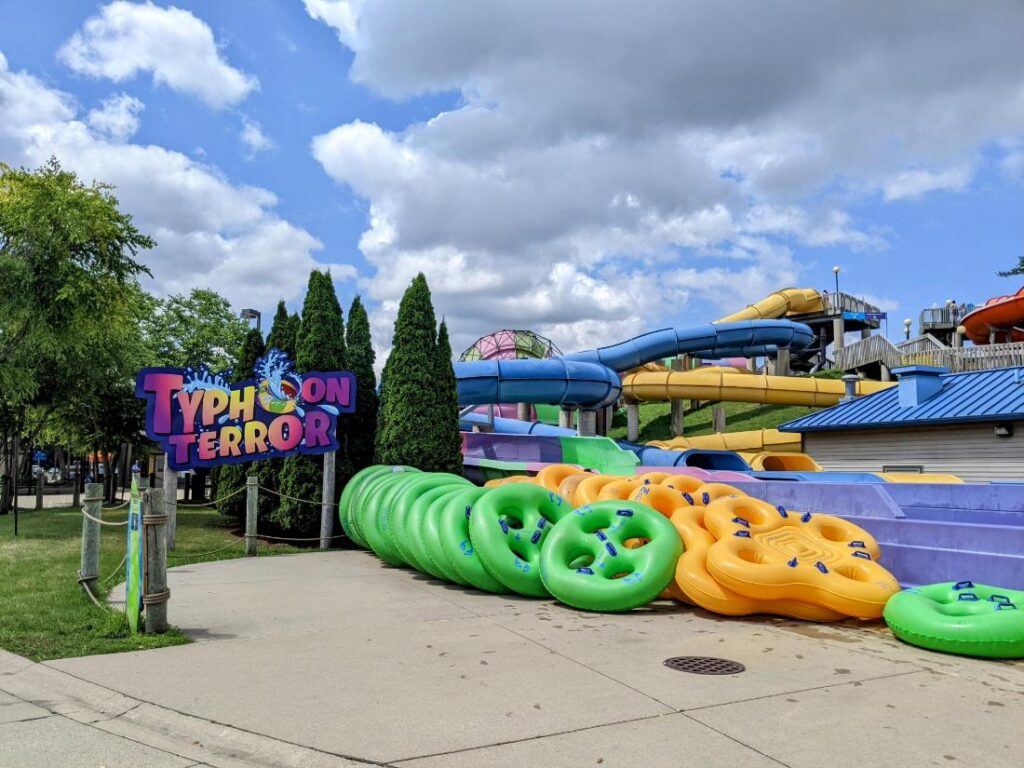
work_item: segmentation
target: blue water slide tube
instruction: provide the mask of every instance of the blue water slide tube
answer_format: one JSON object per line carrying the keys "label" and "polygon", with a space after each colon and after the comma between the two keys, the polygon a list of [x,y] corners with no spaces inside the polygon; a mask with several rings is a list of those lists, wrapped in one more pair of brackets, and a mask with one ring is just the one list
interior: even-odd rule
{"label": "blue water slide tube", "polygon": [[[668,450],[621,440],[616,442],[621,448],[633,452],[639,459],[642,464],[650,466],[689,466],[712,470],[726,470],[750,473],[750,466],[736,452],[692,449],[685,451]],[[576,430],[549,425],[539,422],[531,422],[497,417],[492,421],[495,433],[541,436],[551,436],[568,437],[577,435]],[[462,417],[460,425],[464,428],[491,423],[487,415],[479,413],[469,413]]]}
{"label": "blue water slide tube", "polygon": [[645,363],[680,354],[688,354],[708,358],[738,356],[750,357],[774,353],[780,348],[803,349],[812,343],[815,336],[808,325],[785,320],[755,320],[682,328],[666,328],[650,332],[617,344],[592,350],[566,355],[564,359],[592,363],[599,363],[622,373]]}
{"label": "blue water slide tube", "polygon": [[559,357],[540,360],[510,359],[454,363],[460,405],[480,405],[494,403],[539,403],[592,408],[602,408],[614,403],[621,393],[621,381],[616,373],[603,365],[569,360]]}
{"label": "blue water slide tube", "polygon": [[632,451],[638,458],[643,466],[686,466],[709,470],[723,470],[750,473],[751,467],[737,452],[700,449],[690,449],[682,451],[665,449],[623,441],[616,441],[620,447]]}
{"label": "blue water slide tube", "polygon": [[[502,434],[572,437],[577,436],[577,431],[573,429],[560,427],[538,422],[523,421],[515,419],[497,417],[493,418],[493,428],[495,433]],[[460,420],[460,426],[464,429],[470,429],[474,426],[490,425],[491,421],[485,413],[469,413],[462,416]]]}
{"label": "blue water slide tube", "polygon": [[704,357],[751,356],[775,353],[780,348],[804,348],[813,341],[813,333],[808,326],[786,320],[754,320],[677,329],[668,328],[650,332],[616,345],[544,360],[515,359],[462,362],[455,364],[460,405],[478,405],[492,403],[543,403],[597,409],[614,403],[621,393],[621,384],[615,372],[628,370],[644,363],[679,354],[691,354]]}

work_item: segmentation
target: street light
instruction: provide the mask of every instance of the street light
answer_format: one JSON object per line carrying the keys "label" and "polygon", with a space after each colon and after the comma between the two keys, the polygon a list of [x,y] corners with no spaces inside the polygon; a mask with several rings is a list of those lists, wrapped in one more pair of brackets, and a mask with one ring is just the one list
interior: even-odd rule
{"label": "street light", "polygon": [[904,319],[905,339],[909,340],[911,330],[912,322],[913,321],[909,318]]}
{"label": "street light", "polygon": [[261,329],[261,311],[251,308],[243,308],[240,312],[240,316],[242,319],[249,320],[256,319],[256,329],[259,333]]}

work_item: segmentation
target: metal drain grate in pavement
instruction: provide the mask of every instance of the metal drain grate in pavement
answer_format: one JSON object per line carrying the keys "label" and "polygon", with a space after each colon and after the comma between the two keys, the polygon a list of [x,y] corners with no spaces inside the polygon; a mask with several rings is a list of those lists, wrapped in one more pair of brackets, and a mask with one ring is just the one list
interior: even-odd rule
{"label": "metal drain grate in pavement", "polygon": [[681,656],[666,659],[663,664],[673,670],[704,675],[724,675],[735,674],[745,671],[745,666],[738,662],[722,658],[695,656]]}

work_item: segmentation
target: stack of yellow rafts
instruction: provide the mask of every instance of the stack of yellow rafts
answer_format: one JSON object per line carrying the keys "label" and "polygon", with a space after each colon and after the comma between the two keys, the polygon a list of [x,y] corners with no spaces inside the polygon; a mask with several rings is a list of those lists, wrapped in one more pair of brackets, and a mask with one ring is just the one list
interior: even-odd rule
{"label": "stack of yellow rafts", "polygon": [[754,498],[725,483],[707,483],[691,476],[654,472],[631,477],[592,474],[570,465],[549,465],[534,477],[516,476],[487,483],[491,485],[530,481],[560,495],[576,509],[598,501],[617,499],[643,503],[670,519],[681,537],[684,549],[667,593],[674,598],[724,615],[743,615],[765,613],[816,621],[833,621],[848,617],[867,619],[879,618],[887,600],[901,588],[895,578],[877,562],[881,552],[874,538],[858,526],[835,516],[789,510]]}

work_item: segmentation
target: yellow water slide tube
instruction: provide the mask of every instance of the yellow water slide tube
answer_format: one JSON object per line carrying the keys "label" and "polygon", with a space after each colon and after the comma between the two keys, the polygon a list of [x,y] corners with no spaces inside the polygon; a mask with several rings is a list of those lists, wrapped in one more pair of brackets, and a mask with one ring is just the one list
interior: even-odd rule
{"label": "yellow water slide tube", "polygon": [[677,450],[699,449],[704,450],[724,450],[755,454],[767,451],[776,452],[797,452],[801,450],[801,436],[797,433],[789,433],[774,429],[762,429],[728,433],[721,433],[692,437],[676,437],[666,441],[649,441],[647,445],[664,449]]}
{"label": "yellow water slide tube", "polygon": [[763,471],[814,472],[822,472],[822,467],[808,454],[801,452],[764,451],[745,458],[753,470]]}
{"label": "yellow water slide tube", "polygon": [[[845,384],[842,380],[813,378],[723,373],[710,367],[691,371],[675,372],[643,372],[627,374],[623,379],[622,395],[625,400],[658,402],[676,400],[725,401],[780,405],[794,405],[812,407],[826,407],[836,405],[845,394]],[[894,382],[877,382],[864,380],[856,383],[856,395],[861,396],[871,394],[893,386]]]}
{"label": "yellow water slide tube", "polygon": [[822,312],[824,308],[820,294],[813,289],[786,288],[776,292],[736,313],[724,317],[715,322],[719,323],[778,318],[788,315]]}

